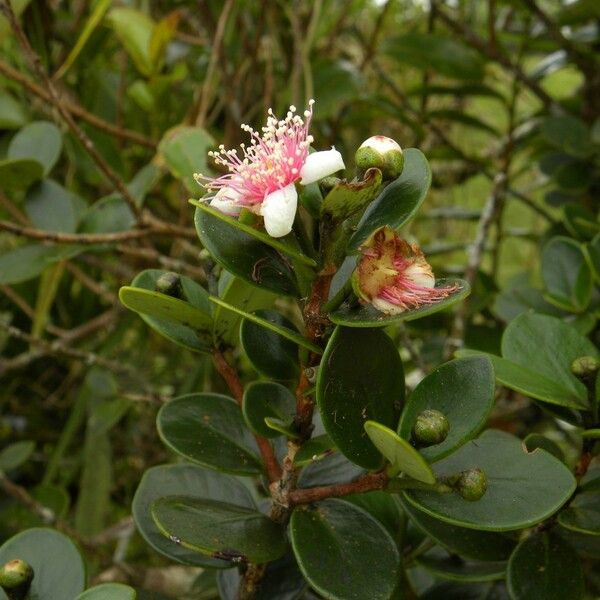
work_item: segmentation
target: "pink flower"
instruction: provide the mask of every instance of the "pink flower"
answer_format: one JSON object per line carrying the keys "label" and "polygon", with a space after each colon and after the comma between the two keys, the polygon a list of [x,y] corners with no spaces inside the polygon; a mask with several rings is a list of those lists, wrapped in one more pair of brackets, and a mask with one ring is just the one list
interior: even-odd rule
{"label": "pink flower", "polygon": [[436,288],[434,275],[421,250],[416,244],[411,244],[400,238],[396,231],[387,225],[376,231],[360,248],[361,257],[353,277],[353,288],[362,301],[371,304],[382,313],[394,315],[440,301],[456,290],[458,286]]}
{"label": "pink flower", "polygon": [[304,121],[296,112],[296,108],[291,106],[284,120],[278,120],[269,108],[267,125],[262,128],[262,136],[246,124],[241,127],[251,135],[250,145],[241,144],[242,156],[234,149],[227,150],[222,144],[217,152],[209,152],[217,164],[227,167],[229,173],[216,178],[208,178],[196,173],[195,179],[211,193],[211,205],[229,215],[237,216],[244,207],[263,216],[266,231],[273,237],[282,237],[291,231],[297,207],[296,181],[306,186],[345,167],[340,153],[336,149],[308,154],[313,138],[308,133],[312,116],[312,100],[304,114]]}

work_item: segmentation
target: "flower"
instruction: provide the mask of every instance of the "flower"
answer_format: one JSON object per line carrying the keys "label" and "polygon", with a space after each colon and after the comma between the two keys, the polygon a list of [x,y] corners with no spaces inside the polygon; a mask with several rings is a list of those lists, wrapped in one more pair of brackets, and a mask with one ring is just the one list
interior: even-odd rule
{"label": "flower", "polygon": [[363,142],[356,152],[355,157],[355,161],[358,168],[364,171],[373,167],[380,169],[385,179],[395,179],[401,174],[404,164],[404,157],[401,146],[394,140],[388,137],[380,135],[376,135],[369,138]]}
{"label": "flower", "polygon": [[420,248],[415,244],[410,244],[399,237],[395,230],[388,226],[384,226],[376,231],[360,248],[361,256],[356,270],[353,275],[352,283],[356,293],[362,301],[373,305],[377,310],[388,315],[396,315],[408,310],[435,303],[445,298],[457,289],[456,285],[448,287],[435,287],[435,277]]}
{"label": "flower", "polygon": [[290,106],[285,119],[279,120],[269,108],[267,123],[262,129],[262,135],[247,125],[242,125],[242,129],[251,135],[250,145],[241,144],[242,157],[238,156],[238,151],[220,146],[218,152],[208,152],[217,164],[227,167],[229,173],[216,178],[211,178],[195,173],[196,181],[213,194],[209,197],[211,206],[231,216],[237,216],[244,207],[263,216],[266,232],[273,237],[282,237],[291,231],[296,212],[298,199],[295,183],[307,185],[345,168],[341,154],[333,148],[327,151],[308,153],[314,138],[308,133],[312,117],[314,100],[310,100],[309,109],[304,112],[304,119],[296,114],[295,106]]}

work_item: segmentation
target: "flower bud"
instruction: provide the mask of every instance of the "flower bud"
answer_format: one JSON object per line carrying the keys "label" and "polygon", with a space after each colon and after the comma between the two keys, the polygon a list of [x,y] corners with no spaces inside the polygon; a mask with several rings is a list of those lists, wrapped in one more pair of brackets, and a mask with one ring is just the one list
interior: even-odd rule
{"label": "flower bud", "polygon": [[363,142],[356,152],[355,157],[355,161],[359,170],[364,171],[370,168],[377,168],[381,170],[384,179],[395,179],[401,174],[404,164],[404,158],[402,150],[399,144],[392,139],[381,135],[377,135],[369,138]]}
{"label": "flower bud", "polygon": [[583,377],[587,376],[592,375],[600,369],[600,361],[598,358],[591,356],[583,356],[574,360],[571,366],[571,370],[573,374],[579,377]]}
{"label": "flower bud", "polygon": [[166,272],[159,276],[155,284],[155,288],[157,292],[176,298],[182,298],[183,292],[180,276],[173,272]]}
{"label": "flower bud", "polygon": [[26,598],[32,581],[34,577],[34,572],[31,566],[23,560],[16,559],[8,562],[0,568],[0,586],[6,593],[10,600],[20,600]]}
{"label": "flower bud", "polygon": [[484,471],[479,468],[473,468],[463,471],[460,475],[454,487],[462,497],[464,499],[468,501],[477,501],[481,499],[486,492],[487,488],[487,477]]}
{"label": "flower bud", "polygon": [[445,440],[449,431],[449,423],[445,415],[440,411],[431,409],[427,409],[418,415],[413,427],[412,434],[413,438],[418,445],[423,446],[428,446],[438,444]]}

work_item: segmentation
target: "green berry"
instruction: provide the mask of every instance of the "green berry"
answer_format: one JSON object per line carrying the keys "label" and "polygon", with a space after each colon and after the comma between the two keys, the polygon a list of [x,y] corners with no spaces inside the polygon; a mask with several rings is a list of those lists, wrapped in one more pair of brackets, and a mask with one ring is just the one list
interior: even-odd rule
{"label": "green berry", "polygon": [[472,469],[466,470],[461,473],[455,485],[455,488],[462,497],[464,499],[468,501],[477,501],[481,499],[486,492],[487,488],[487,477],[484,471],[479,468],[474,468]]}
{"label": "green berry", "polygon": [[412,430],[412,435],[415,442],[421,446],[428,446],[438,444],[445,440],[449,431],[449,423],[445,415],[440,411],[431,409],[427,409],[418,415]]}

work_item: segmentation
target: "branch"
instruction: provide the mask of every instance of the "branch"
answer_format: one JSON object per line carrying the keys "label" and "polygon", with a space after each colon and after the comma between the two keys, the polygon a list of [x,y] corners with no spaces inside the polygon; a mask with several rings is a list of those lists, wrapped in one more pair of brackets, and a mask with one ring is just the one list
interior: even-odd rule
{"label": "branch", "polygon": [[340,497],[356,493],[363,493],[375,490],[381,490],[385,488],[389,479],[385,472],[378,473],[368,474],[353,482],[302,489],[298,489],[292,490],[289,494],[289,502],[291,506],[302,504],[306,504],[333,497]]}
{"label": "branch", "polygon": [[99,169],[123,197],[139,224],[143,225],[143,213],[125,183],[98,151],[89,136],[77,125],[62,99],[59,92],[45,70],[38,55],[31,46],[23,29],[19,23],[13,10],[8,0],[0,0],[0,10],[6,17],[31,67],[46,87],[50,101],[54,106],[62,119],[86,150]]}

